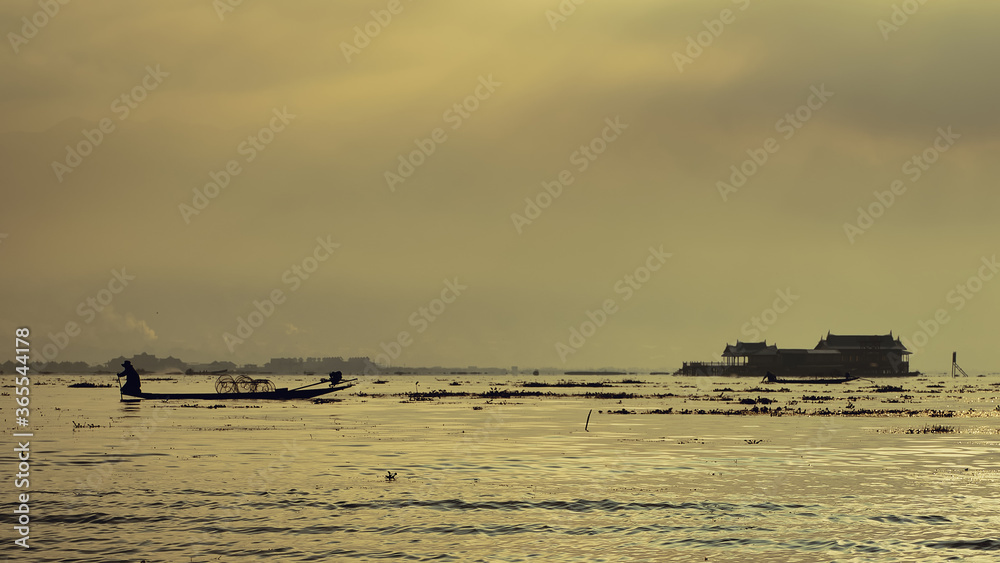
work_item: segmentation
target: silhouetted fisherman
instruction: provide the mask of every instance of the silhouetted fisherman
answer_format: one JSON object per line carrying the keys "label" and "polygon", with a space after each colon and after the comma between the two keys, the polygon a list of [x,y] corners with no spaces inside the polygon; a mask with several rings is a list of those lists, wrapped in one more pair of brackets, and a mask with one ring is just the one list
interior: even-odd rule
{"label": "silhouetted fisherman", "polygon": [[122,365],[124,370],[116,375],[126,377],[126,382],[121,391],[121,393],[134,395],[141,392],[140,385],[141,387],[139,375],[132,365],[130,361],[126,360]]}

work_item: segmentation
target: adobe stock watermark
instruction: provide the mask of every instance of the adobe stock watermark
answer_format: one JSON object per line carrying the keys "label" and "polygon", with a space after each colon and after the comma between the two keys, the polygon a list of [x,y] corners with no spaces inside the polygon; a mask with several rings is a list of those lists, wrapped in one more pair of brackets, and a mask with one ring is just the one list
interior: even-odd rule
{"label": "adobe stock watermark", "polygon": [[[452,304],[467,290],[468,286],[460,283],[456,277],[450,280],[445,278],[444,285],[438,297],[432,299],[424,306],[419,307],[407,317],[409,325],[415,328],[417,335],[425,332],[429,326],[444,314],[448,307]],[[399,358],[405,348],[411,346],[414,342],[413,336],[408,329],[399,332],[394,340],[380,343],[380,351],[373,358],[374,363],[382,368],[389,367]]]}
{"label": "adobe stock watermark", "polygon": [[490,441],[498,431],[499,428],[506,425],[508,416],[506,412],[510,408],[502,403],[496,410],[491,410],[486,420],[480,429],[474,432],[464,433],[460,441],[454,442],[452,450],[452,456],[467,456],[477,453],[479,446]]}
{"label": "adobe stock watermark", "polygon": [[[716,182],[716,187],[723,201],[727,202],[730,194],[737,193],[769,160],[770,156],[778,152],[781,147],[777,139],[773,137],[769,137],[764,140],[759,148],[752,148],[745,150],[749,158],[738,165],[733,164],[730,168],[732,172],[729,178],[729,182],[721,181]],[[775,131],[781,134],[784,140],[789,140],[834,96],[834,92],[828,91],[824,83],[818,87],[814,85],[810,87],[810,94],[804,103],[791,112],[787,113],[774,124]]]}
{"label": "adobe stock watermark", "polygon": [[19,54],[21,47],[27,44],[61,12],[62,6],[69,4],[70,0],[40,0],[36,3],[41,8],[30,16],[21,17],[21,24],[20,33],[8,32],[7,36],[15,55]]}
{"label": "adobe stock watermark", "polygon": [[[243,168],[239,160],[230,158],[220,170],[209,172],[210,181],[200,188],[193,188],[193,197],[190,204],[184,203],[179,204],[178,208],[182,218],[186,224],[191,224],[191,218],[198,215],[230,185],[231,181],[243,172]],[[250,135],[236,146],[236,153],[244,157],[242,162],[247,164],[251,162],[275,140],[277,133],[284,131],[296,116],[288,112],[286,106],[281,109],[273,108],[271,117],[267,125],[263,127],[254,135]]]}
{"label": "adobe stock watermark", "polygon": [[255,331],[263,325],[287,299],[287,295],[298,291],[306,280],[317,271],[321,265],[332,257],[333,252],[342,245],[331,240],[331,235],[316,238],[316,244],[311,253],[291,266],[282,273],[280,278],[287,288],[287,293],[279,287],[271,290],[263,300],[253,300],[253,310],[244,316],[238,316],[236,320],[235,334],[228,332],[223,333],[222,339],[230,353],[234,353],[237,346],[241,345],[253,335]]}
{"label": "adobe stock watermark", "polygon": [[788,480],[790,475],[794,475],[806,467],[822,465],[814,460],[805,456],[823,450],[826,443],[832,440],[837,433],[843,428],[843,424],[838,417],[823,417],[812,438],[804,444],[792,448],[788,454],[784,456],[786,466],[788,470],[777,468],[775,472],[776,476],[769,482],[763,480],[760,490],[761,494],[766,500],[771,501],[777,496],[785,494],[789,486]]}
{"label": "adobe stock watermark", "polygon": [[[283,478],[287,477],[289,468],[299,457],[303,450],[297,440],[293,438],[291,442],[285,441],[281,453],[265,467],[259,465],[247,475],[244,484],[237,493],[231,496],[228,503],[220,507],[221,511],[218,518],[219,525],[223,527],[231,523],[240,523],[240,518],[244,516],[244,512],[248,507],[257,503],[260,495],[269,493],[275,486],[283,484]],[[190,543],[195,544],[204,544],[208,542],[199,542],[193,534]],[[275,521],[271,520],[272,526]]]}
{"label": "adobe stock watermark", "polygon": [[[685,66],[691,64],[699,57],[721,36],[727,26],[735,22],[738,14],[731,9],[725,8],[720,13],[718,18],[709,20],[702,20],[705,29],[694,35],[690,35],[686,38],[687,44],[683,52],[674,51],[672,58],[679,72],[683,73]],[[738,5],[739,11],[744,11],[750,6],[750,0],[732,0],[732,3]]]}
{"label": "adobe stock watermark", "polygon": [[[985,283],[992,280],[1000,270],[1000,264],[995,253],[990,257],[982,256],[980,265],[975,273],[946,293],[945,300],[951,307],[952,312],[962,311],[968,304],[984,287]],[[942,327],[950,322],[951,318],[948,309],[942,307],[937,309],[930,318],[918,320],[917,324],[919,329],[909,337],[900,337],[901,341],[907,349],[914,353],[918,353],[924,349],[933,337],[939,334]]]}
{"label": "adobe stock watermark", "polygon": [[[569,335],[566,343],[559,341],[555,343],[555,350],[562,362],[566,363],[568,357],[583,348],[587,341],[591,338],[605,325],[609,318],[620,310],[619,303],[615,298],[606,298],[596,310],[589,310],[585,311],[586,320],[577,325],[569,327],[568,331]],[[643,264],[639,266],[632,272],[617,280],[612,287],[614,294],[621,295],[621,303],[626,302],[633,298],[636,292],[649,282],[655,272],[659,271],[672,254],[664,252],[662,243],[659,248],[649,247],[649,252]]]}
{"label": "adobe stock watermark", "polygon": [[98,490],[106,484],[110,483],[115,469],[124,457],[134,455],[139,449],[140,445],[146,441],[162,424],[168,420],[171,411],[166,409],[154,409],[152,413],[122,430],[119,443],[112,450],[117,454],[114,458],[103,461],[98,465],[86,471],[84,480],[77,476],[76,483],[78,489]]}
{"label": "adobe stock watermark", "polygon": [[[56,160],[52,161],[51,166],[58,181],[62,183],[65,175],[74,171],[83,161],[89,155],[104,142],[105,138],[116,130],[117,125],[109,116],[99,120],[96,128],[80,130],[83,138],[74,145],[66,145],[66,156],[62,161]],[[149,93],[157,89],[170,74],[161,70],[159,63],[154,69],[151,65],[146,67],[146,74],[135,87],[117,97],[110,103],[110,111],[116,115],[118,121],[124,121],[148,97]]]}
{"label": "adobe stock watermark", "polygon": [[587,0],[561,0],[555,10],[549,9],[545,11],[545,16],[552,30],[555,31],[558,24],[566,22],[571,15],[575,14],[577,7],[585,3]]}
{"label": "adobe stock watermark", "polygon": [[760,341],[762,334],[777,322],[778,317],[789,309],[801,296],[792,294],[790,287],[783,290],[776,290],[777,297],[774,300],[771,307],[764,309],[759,316],[755,316],[741,326],[741,333],[751,341]]}
{"label": "adobe stock watermark", "polygon": [[347,63],[352,63],[352,56],[360,55],[363,49],[369,46],[374,38],[378,37],[385,28],[389,26],[395,16],[403,12],[405,8],[400,0],[389,0],[384,9],[370,11],[372,18],[362,26],[354,26],[354,35],[351,42],[341,41],[340,47]]}
{"label": "adobe stock watermark", "polygon": [[[489,409],[481,412],[486,417],[477,430],[463,431],[460,440],[451,440],[452,446],[449,456],[453,460],[468,459],[468,457],[476,454],[481,446],[495,439],[496,435],[508,424],[508,412],[511,408],[504,400],[490,405]],[[421,491],[421,498],[455,498],[453,488],[454,482],[453,478],[438,476],[443,472],[435,471],[424,478]]]}
{"label": "adobe stock watermark", "polygon": [[900,28],[910,21],[910,16],[915,15],[928,0],[905,0],[900,4],[893,4],[891,14],[888,20],[884,19],[878,19],[877,24],[878,28],[883,37],[884,41],[888,41],[891,33],[898,32]]}
{"label": "adobe stock watermark", "polygon": [[[71,341],[82,333],[82,326],[91,324],[105,308],[109,307],[117,295],[121,294],[137,276],[128,274],[124,267],[120,269],[112,269],[110,278],[103,288],[81,301],[74,311],[83,321],[82,325],[74,320],[67,321],[63,327],[55,333],[48,333],[48,342],[35,348],[36,356],[44,363],[52,362],[64,350],[68,347]],[[36,365],[34,369],[42,369],[41,365]],[[37,361],[33,357],[33,363]]]}
{"label": "adobe stock watermark", "polygon": [[244,3],[244,0],[213,0],[212,5],[220,21],[224,21],[225,16],[233,12]]}
{"label": "adobe stock watermark", "polygon": [[[857,207],[858,215],[855,222],[845,222],[842,227],[850,243],[854,244],[858,236],[863,234],[872,228],[876,220],[884,215],[887,210],[893,206],[899,196],[903,195],[909,187],[902,179],[896,179],[891,182],[888,190],[881,191],[877,190],[873,192],[875,200],[865,207]],[[941,128],[936,129],[938,134],[930,146],[920,153],[915,154],[902,165],[901,171],[908,178],[911,185],[916,183],[939,159],[941,154],[949,150],[962,135],[953,132],[950,125],[947,129]]]}
{"label": "adobe stock watermark", "polygon": [[[571,169],[564,169],[557,174],[555,179],[550,181],[543,180],[541,184],[543,189],[538,192],[534,198],[526,197],[524,213],[512,213],[510,217],[517,233],[522,234],[525,227],[540,217],[543,210],[551,206],[554,201],[562,195],[564,188],[572,184],[576,179]],[[587,143],[579,146],[569,157],[570,164],[575,165],[576,173],[582,173],[616,141],[629,125],[620,121],[620,117],[616,116],[613,120],[605,117],[605,125],[600,134],[594,137]]]}
{"label": "adobe stock watermark", "polygon": [[[416,150],[398,156],[398,165],[395,172],[387,170],[383,173],[390,192],[396,192],[396,186],[403,183],[415,173],[416,169],[423,165],[436,151],[439,145],[447,141],[448,136],[444,128],[438,127],[433,129],[428,137],[415,139]],[[451,131],[457,131],[480,107],[480,103],[489,99],[502,84],[493,80],[492,73],[486,76],[480,75],[478,79],[478,84],[472,93],[450,107],[443,112],[442,118],[445,123],[450,125]]]}

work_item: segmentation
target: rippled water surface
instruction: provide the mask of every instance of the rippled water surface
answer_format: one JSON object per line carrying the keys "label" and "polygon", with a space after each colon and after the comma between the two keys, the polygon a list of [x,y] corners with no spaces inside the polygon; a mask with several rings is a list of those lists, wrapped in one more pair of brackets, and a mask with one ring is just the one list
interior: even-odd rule
{"label": "rippled water surface", "polygon": [[[255,561],[270,558],[292,561],[382,560],[446,561],[993,561],[1000,558],[999,376],[953,379],[938,375],[877,382],[903,390],[881,391],[869,382],[762,390],[754,380],[659,376],[575,377],[578,382],[609,381],[606,387],[523,387],[524,376],[443,375],[385,377],[387,384],[367,378],[332,402],[199,401],[119,403],[117,389],[69,389],[74,381],[108,382],[108,377],[36,376],[32,396],[31,550],[8,553],[11,561]],[[146,391],[209,390],[211,379],[179,376],[180,381],[145,381]],[[303,376],[272,376],[280,386],[294,387],[311,381]],[[554,385],[561,377],[526,377]],[[5,423],[13,429],[10,409],[4,409]]]}

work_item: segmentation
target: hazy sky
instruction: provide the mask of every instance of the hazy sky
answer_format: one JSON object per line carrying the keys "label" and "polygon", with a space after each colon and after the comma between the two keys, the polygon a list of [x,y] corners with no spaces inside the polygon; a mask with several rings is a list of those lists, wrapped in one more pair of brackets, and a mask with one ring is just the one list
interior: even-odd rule
{"label": "hazy sky", "polygon": [[440,365],[677,368],[683,360],[713,360],[729,341],[766,339],[786,347],[812,347],[825,333],[901,333],[914,347],[913,369],[945,370],[955,349],[967,370],[995,371],[1000,277],[998,233],[1000,5],[993,1],[624,1],[464,1],[265,2],[261,1],[71,2],[50,16],[33,0],[0,4],[0,28],[8,39],[0,59],[0,158],[5,203],[0,210],[0,259],[4,276],[0,331],[30,326],[38,359],[100,361],[144,351],[195,361],[265,362],[273,356],[382,356],[394,365]]}

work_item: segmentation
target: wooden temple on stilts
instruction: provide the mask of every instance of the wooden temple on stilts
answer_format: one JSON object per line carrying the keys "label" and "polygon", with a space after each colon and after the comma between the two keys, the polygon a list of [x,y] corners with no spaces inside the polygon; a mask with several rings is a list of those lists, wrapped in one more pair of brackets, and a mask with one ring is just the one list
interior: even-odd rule
{"label": "wooden temple on stilts", "polygon": [[891,333],[883,335],[835,335],[828,332],[813,349],[797,349],[781,348],[765,342],[744,342],[737,340],[735,345],[727,344],[721,355],[723,361],[709,362],[685,362],[676,375],[739,376],[761,377],[772,372],[780,376],[828,376],[841,377],[848,373],[855,377],[883,376],[888,377],[914,375],[909,370],[909,357],[911,353],[900,340]]}

